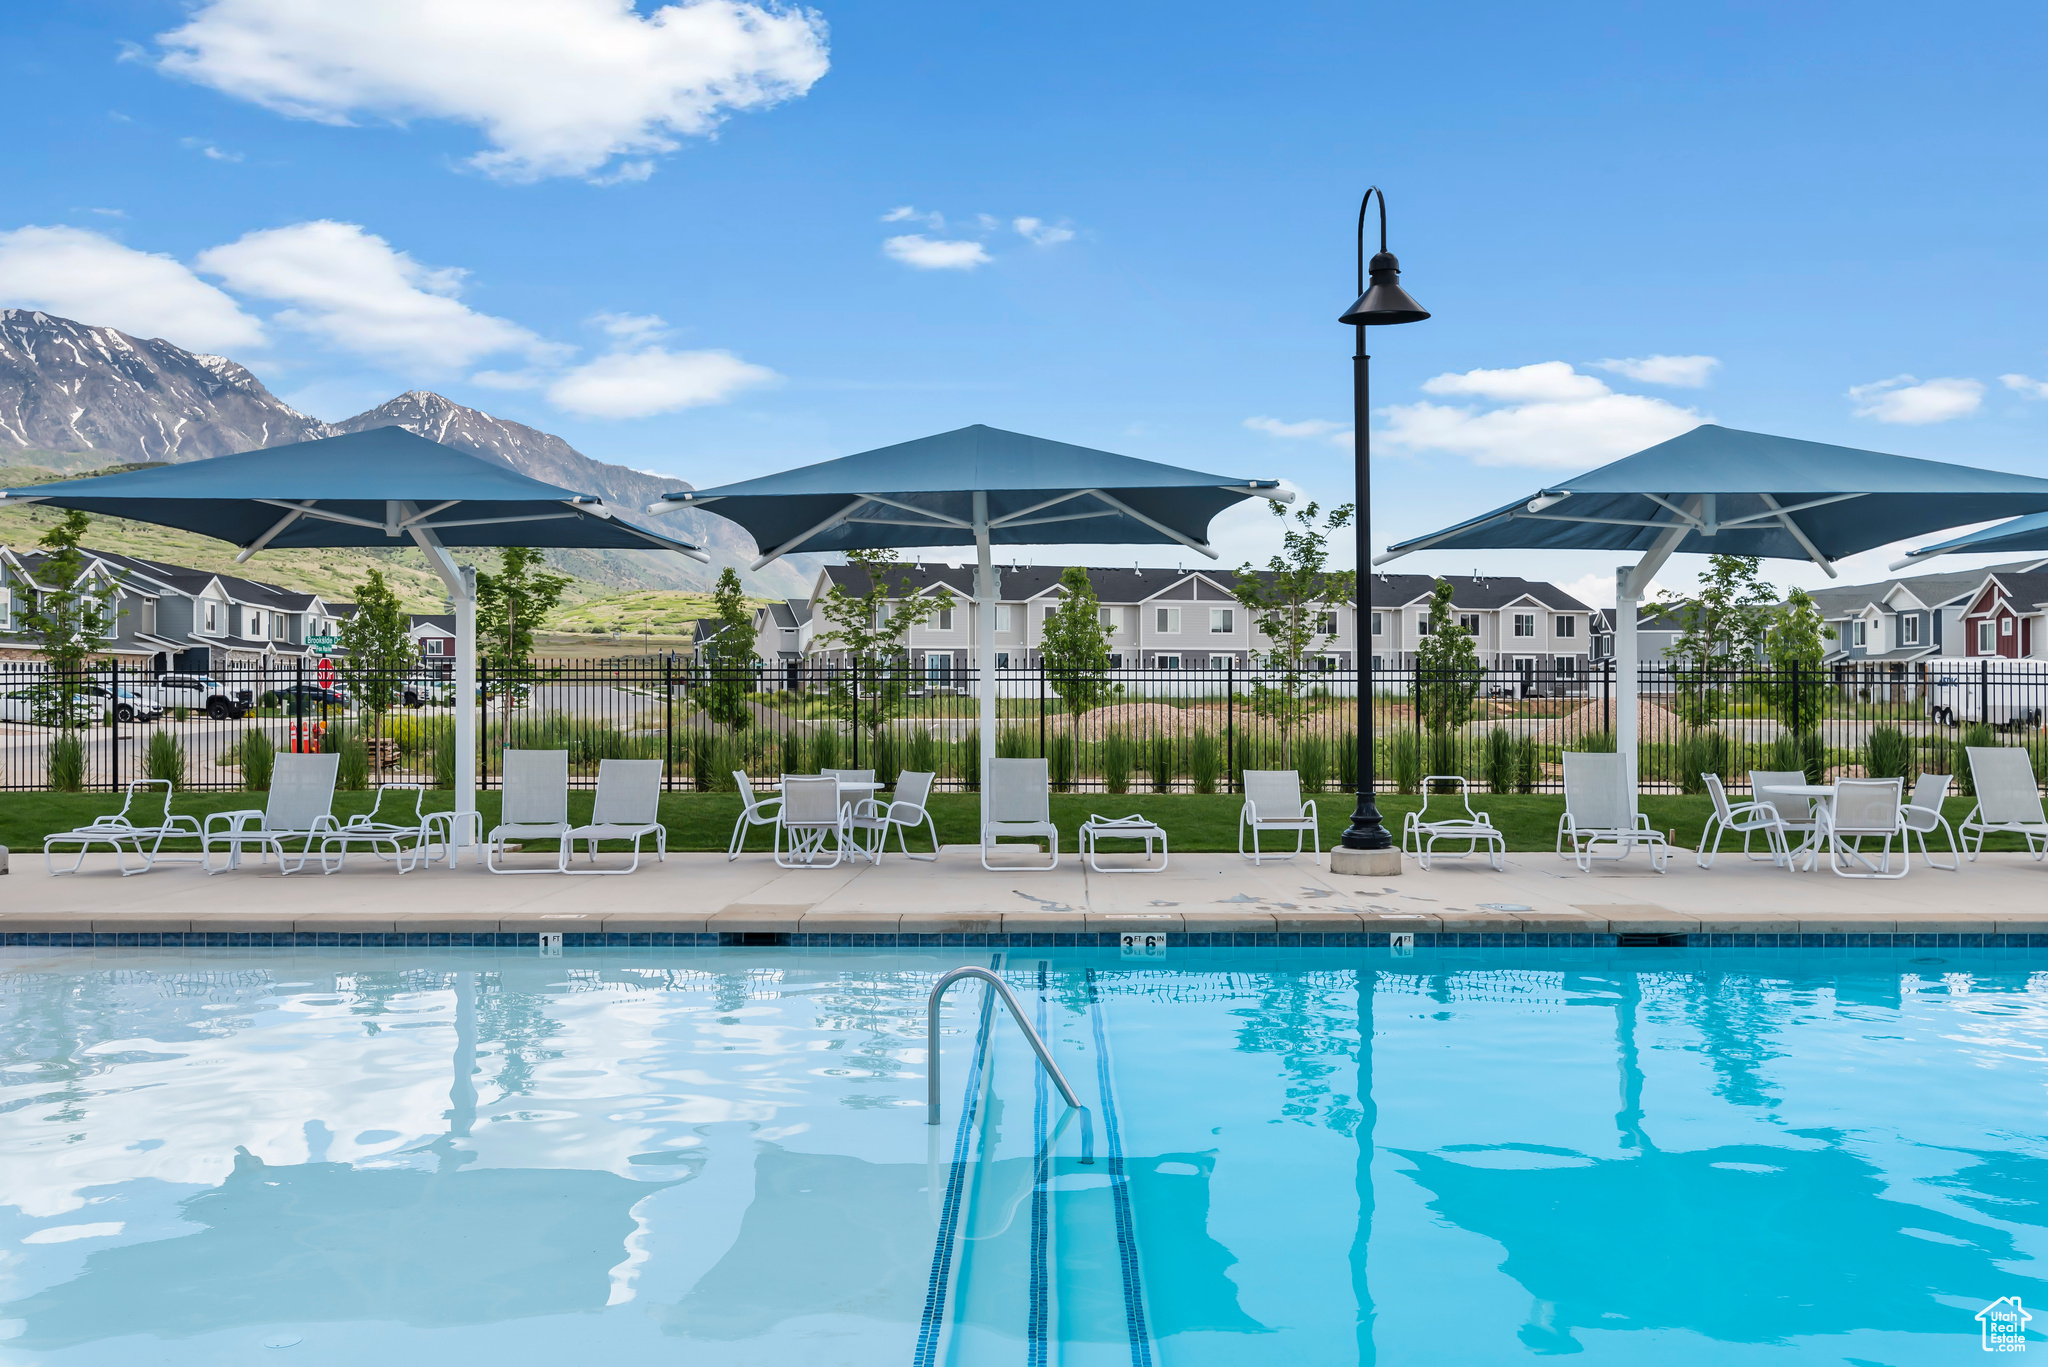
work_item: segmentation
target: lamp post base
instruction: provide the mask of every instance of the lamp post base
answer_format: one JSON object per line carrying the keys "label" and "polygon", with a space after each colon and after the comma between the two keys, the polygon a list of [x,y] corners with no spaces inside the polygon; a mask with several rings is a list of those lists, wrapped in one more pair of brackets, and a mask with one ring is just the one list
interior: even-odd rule
{"label": "lamp post base", "polygon": [[1330,850],[1330,865],[1332,874],[1371,877],[1393,877],[1403,874],[1402,852],[1397,848],[1363,850],[1347,848],[1340,844]]}

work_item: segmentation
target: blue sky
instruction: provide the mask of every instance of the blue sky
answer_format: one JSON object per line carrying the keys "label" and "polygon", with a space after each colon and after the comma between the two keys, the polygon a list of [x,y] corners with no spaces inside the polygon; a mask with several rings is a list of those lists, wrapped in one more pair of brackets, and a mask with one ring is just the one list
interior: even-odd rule
{"label": "blue sky", "polygon": [[[2048,286],[2043,283],[2041,8],[1987,4],[1934,23],[1923,6],[1575,5],[979,6],[836,0],[794,12],[728,2],[662,10],[580,0],[205,0],[6,7],[0,51],[12,96],[0,225],[0,298],[235,356],[295,405],[337,419],[415,386],[559,433],[590,455],[712,484],[978,421],[1231,474],[1285,477],[1327,503],[1348,493],[1350,230],[1363,186],[1386,186],[1406,284],[1436,317],[1376,335],[1376,544],[1429,530],[1709,418],[1732,426],[2048,474]],[[1609,556],[1413,557],[1404,568],[1525,574],[1570,583],[1611,574]],[[1270,518],[1247,508],[1217,528],[1229,562],[1271,552]],[[1819,571],[1775,564],[1778,580],[1820,583]],[[1174,563],[1172,549],[1094,555]],[[1876,552],[1849,564],[1850,575],[1882,573]]]}

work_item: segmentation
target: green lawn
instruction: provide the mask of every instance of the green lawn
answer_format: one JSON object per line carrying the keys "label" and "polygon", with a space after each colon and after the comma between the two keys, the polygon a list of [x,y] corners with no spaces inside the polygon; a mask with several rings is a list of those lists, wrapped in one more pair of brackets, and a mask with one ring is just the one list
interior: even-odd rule
{"label": "green lawn", "polygon": [[[1074,829],[1091,814],[1113,817],[1138,813],[1165,827],[1176,852],[1235,851],[1240,798],[1232,795],[1095,794],[1053,796],[1053,815],[1071,851]],[[8,793],[0,796],[0,844],[18,851],[39,850],[44,834],[77,826],[118,807],[118,797],[106,794]],[[737,795],[677,793],[664,796],[661,809],[671,848],[681,850],[724,850],[741,807]],[[1474,806],[1489,813],[1513,850],[1552,850],[1563,805],[1562,795],[1481,795]],[[1678,845],[1693,848],[1712,805],[1706,797],[1645,796],[1640,806],[1659,831],[1675,832]],[[977,800],[974,794],[935,794],[930,805],[943,843],[972,844],[976,840]],[[173,810],[194,815],[262,806],[262,794],[227,792],[181,793]],[[1315,798],[1324,847],[1334,842],[1349,823],[1350,796],[1328,792]],[[1383,795],[1380,807],[1390,829],[1398,831],[1401,818],[1419,804],[1417,796]],[[333,807],[342,816],[369,810],[370,793],[339,793]],[[496,792],[479,793],[479,804],[487,830],[496,820],[499,800]],[[586,791],[570,794],[571,819],[587,819],[592,795]],[[1971,799],[1950,798],[1945,809],[1952,823],[1962,820],[1972,805]],[[767,850],[770,832],[766,827],[751,831],[747,849]],[[2000,836],[1986,843],[1989,849],[2020,849],[2018,837]],[[452,807],[450,793],[428,793],[428,809]]]}

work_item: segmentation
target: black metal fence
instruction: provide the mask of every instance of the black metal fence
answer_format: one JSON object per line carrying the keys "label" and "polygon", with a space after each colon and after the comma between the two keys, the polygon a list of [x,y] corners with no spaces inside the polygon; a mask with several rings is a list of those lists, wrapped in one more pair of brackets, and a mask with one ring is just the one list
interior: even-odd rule
{"label": "black metal fence", "polygon": [[[495,787],[503,748],[567,749],[574,783],[592,786],[603,758],[660,758],[672,791],[730,791],[735,770],[768,787],[782,774],[838,768],[935,771],[939,790],[968,791],[976,786],[979,697],[972,672],[859,680],[836,668],[789,665],[714,676],[683,659],[541,662],[520,670],[479,672],[479,782]],[[53,725],[50,677],[21,666],[0,675],[0,789],[110,789],[143,777],[171,777],[186,789],[262,789],[279,750],[337,750],[344,788],[402,781],[453,787],[455,699],[446,681],[422,676],[347,681],[294,661],[277,668],[223,670],[202,678],[99,669],[74,687],[85,726]],[[1816,775],[1966,772],[1960,744],[2024,744],[2043,772],[2039,726],[2048,708],[2048,660],[1934,661],[1783,671],[1750,668],[1698,674],[1659,664],[1640,671],[1638,772],[1645,791],[1699,792],[1701,772],[1720,772],[1731,791],[1747,789],[1749,771],[1801,769]],[[1353,787],[1359,706],[1356,673],[1332,669],[1292,677],[1234,666],[1207,670],[1117,670],[1095,706],[1077,710],[1061,677],[1033,668],[995,672],[998,755],[1046,757],[1057,789],[1084,792],[1234,792],[1244,768],[1296,768],[1310,792]],[[1612,749],[1616,730],[1614,664],[1571,661],[1490,670],[1475,678],[1438,679],[1411,669],[1375,671],[1372,695],[1380,789],[1413,792],[1428,774],[1462,774],[1486,791],[1559,791],[1563,751]]]}

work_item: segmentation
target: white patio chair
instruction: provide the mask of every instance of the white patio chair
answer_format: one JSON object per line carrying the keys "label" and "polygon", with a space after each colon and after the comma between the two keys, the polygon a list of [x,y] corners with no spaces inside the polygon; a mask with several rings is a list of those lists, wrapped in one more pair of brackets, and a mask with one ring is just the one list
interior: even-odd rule
{"label": "white patio chair", "polygon": [[[1948,871],[1958,871],[1960,862],[1956,856],[1960,848],[1955,833],[1943,815],[1942,806],[1952,779],[1951,775],[1922,774],[1918,778],[1910,800],[1902,810],[1901,821],[1908,838],[1918,837],[1924,861],[1932,868]],[[1937,829],[1947,833],[1951,851],[1951,862],[1945,865],[1933,860],[1925,838]]]}
{"label": "white patio chair", "polygon": [[[580,876],[628,874],[637,870],[643,838],[651,835],[655,841],[657,862],[665,862],[666,830],[660,820],[659,809],[664,764],[659,760],[601,759],[590,823],[571,828],[561,842],[560,868],[563,873]],[[632,863],[623,869],[573,869],[570,862],[576,840],[587,842],[587,860],[594,865],[600,840],[633,840]]]}
{"label": "white patio chair", "polygon": [[2020,833],[2032,858],[2039,862],[2048,852],[2048,821],[2027,753],[2016,747],[1968,747],[1967,754],[1978,803],[1957,828],[1962,838],[1965,857],[1975,862],[1987,834],[2002,832]]}
{"label": "white patio chair", "polygon": [[860,800],[873,798],[878,790],[870,787],[853,786],[874,784],[876,771],[872,769],[858,770],[857,769],[820,769],[820,775],[834,777],[841,785],[841,800],[847,816],[851,817],[853,807]]}
{"label": "white patio chair", "polygon": [[[215,812],[207,816],[202,835],[202,866],[209,875],[239,867],[244,847],[255,844],[264,860],[275,850],[282,875],[297,872],[313,854],[313,841],[339,828],[331,810],[339,757],[337,753],[278,752],[265,808]],[[216,840],[227,847],[227,861],[217,869],[210,857]],[[297,863],[287,865],[286,840],[302,840]]]}
{"label": "white patio chair", "polygon": [[[1492,825],[1488,814],[1470,808],[1468,781],[1458,775],[1435,775],[1424,778],[1422,807],[1404,818],[1401,845],[1403,852],[1413,854],[1422,870],[1427,871],[1433,857],[1464,859],[1478,852],[1480,844],[1485,844],[1490,865],[1497,871],[1504,870],[1505,835]],[[1447,795],[1456,799],[1453,815],[1430,815],[1431,798]],[[1434,845],[1439,839],[1462,840],[1468,845],[1464,851],[1435,855]]]}
{"label": "white patio chair", "polygon": [[[1903,838],[1901,811],[1903,780],[1895,779],[1843,779],[1836,782],[1833,803],[1821,809],[1822,832],[1828,846],[1830,867],[1838,876],[1848,878],[1902,878],[1910,869],[1910,848]],[[1883,838],[1882,860],[1874,864],[1860,849],[1865,838]],[[1902,867],[1895,873],[1889,871],[1892,839],[1900,838]],[[1847,858],[1852,870],[1844,870],[1843,858]],[[1859,865],[1864,871],[1851,871]]]}
{"label": "white patio chair", "polygon": [[[1301,853],[1304,839],[1309,842],[1315,861],[1320,865],[1321,855],[1315,802],[1302,800],[1298,771],[1267,771],[1243,770],[1244,797],[1238,832],[1240,855],[1260,864],[1264,858],[1293,859]],[[1264,853],[1259,846],[1260,832],[1293,832],[1297,838],[1295,851],[1284,853]],[[1252,838],[1249,853],[1244,846],[1247,830]]]}
{"label": "white patio chair", "polygon": [[[878,865],[890,827],[896,828],[901,852],[909,859],[930,862],[938,860],[940,847],[935,825],[926,805],[936,774],[931,772],[906,771],[899,775],[891,801],[885,802],[875,798],[858,798],[853,803],[848,825],[857,840],[863,831],[868,837],[866,848],[869,858]],[[933,848],[931,855],[908,851],[906,830],[922,826],[930,832]]]}
{"label": "white patio chair", "polygon": [[[1566,751],[1563,756],[1566,809],[1559,822],[1556,849],[1560,857],[1571,858],[1581,872],[1590,872],[1594,861],[1625,859],[1638,844],[1647,847],[1653,870],[1664,874],[1670,850],[1663,834],[1650,827],[1647,816],[1637,810],[1636,794],[1626,757],[1618,753]],[[1613,853],[1599,853],[1600,846],[1612,846]]]}
{"label": "white patio chair", "polygon": [[770,808],[780,808],[782,797],[758,797],[745,770],[733,770],[732,775],[743,801],[743,809],[735,825],[728,849],[728,862],[736,860],[742,852],[747,831],[756,826],[775,826],[779,818]]}
{"label": "white patio chair", "polygon": [[[1058,828],[1050,820],[1050,793],[1048,764],[1044,758],[1002,758],[989,761],[988,819],[981,830],[981,857],[984,868],[993,871],[1048,871],[1057,868],[1060,856]],[[1047,865],[1004,866],[1000,869],[989,863],[989,854],[999,840],[1006,838],[1045,838],[1049,841],[1050,861]]]}
{"label": "white patio chair", "polygon": [[[91,845],[107,844],[115,854],[118,868],[124,877],[151,869],[163,839],[177,837],[198,838],[203,834],[196,817],[170,813],[174,785],[168,780],[139,780],[128,784],[122,806],[116,813],[97,817],[89,825],[45,836],[44,849],[47,871],[53,876],[78,872]],[[59,870],[53,866],[52,847],[59,844],[76,844],[77,856],[70,868]],[[155,801],[138,801],[146,791],[151,799],[161,788],[162,812],[154,811]],[[132,848],[141,865],[128,868],[124,846]]]}
{"label": "white patio chair", "polygon": [[553,866],[538,868],[500,868],[497,863],[505,857],[507,840],[564,840],[570,827],[567,809],[568,785],[568,750],[509,750],[503,751],[502,789],[500,823],[487,835],[486,864],[491,873],[512,875],[558,873],[561,865],[560,854]]}
{"label": "white patio chair", "polygon": [[[782,806],[776,825],[774,862],[782,868],[823,868],[836,866],[847,853],[847,834],[837,778],[829,775],[782,775]],[[818,863],[818,857],[829,841],[833,855],[829,863]],[[783,857],[782,840],[786,833],[790,840],[789,859]]]}
{"label": "white patio chair", "polygon": [[428,846],[426,819],[422,809],[424,785],[413,783],[380,784],[370,812],[351,816],[337,830],[322,838],[320,856],[324,874],[335,872],[343,866],[350,844],[365,845],[375,857],[392,861],[401,875],[418,865]]}
{"label": "white patio chair", "polygon": [[[1795,860],[1818,841],[1819,820],[1814,799],[1804,795],[1767,792],[1765,789],[1806,786],[1809,780],[1803,771],[1750,771],[1751,801],[1768,801],[1776,811],[1786,836],[1789,856]],[[1792,844],[1793,836],[1799,837],[1797,847]]]}
{"label": "white patio chair", "polygon": [[[1714,809],[1703,828],[1696,857],[1696,866],[1709,869],[1718,855],[1720,843],[1725,834],[1735,831],[1744,835],[1742,854],[1751,861],[1767,859],[1777,864],[1789,864],[1791,855],[1785,824],[1779,816],[1775,801],[1759,797],[1744,803],[1731,805],[1718,774],[1702,773]],[[1751,841],[1759,830],[1766,834],[1769,854],[1759,855],[1751,851]]]}

